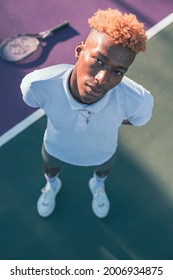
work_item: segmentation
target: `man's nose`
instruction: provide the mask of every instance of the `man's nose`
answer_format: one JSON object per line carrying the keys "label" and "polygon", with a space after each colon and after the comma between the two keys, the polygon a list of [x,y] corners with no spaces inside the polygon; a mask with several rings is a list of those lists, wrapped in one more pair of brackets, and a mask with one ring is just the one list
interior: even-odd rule
{"label": "man's nose", "polygon": [[109,76],[108,70],[101,70],[96,74],[95,79],[97,80],[98,84],[102,85],[103,84],[107,83]]}

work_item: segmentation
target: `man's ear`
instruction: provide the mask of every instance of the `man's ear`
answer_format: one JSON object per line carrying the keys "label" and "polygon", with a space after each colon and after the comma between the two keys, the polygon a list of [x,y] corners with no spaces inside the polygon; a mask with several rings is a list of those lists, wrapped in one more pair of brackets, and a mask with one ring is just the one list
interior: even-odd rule
{"label": "man's ear", "polygon": [[83,50],[85,45],[84,42],[80,42],[75,49],[75,57],[78,59],[80,55]]}

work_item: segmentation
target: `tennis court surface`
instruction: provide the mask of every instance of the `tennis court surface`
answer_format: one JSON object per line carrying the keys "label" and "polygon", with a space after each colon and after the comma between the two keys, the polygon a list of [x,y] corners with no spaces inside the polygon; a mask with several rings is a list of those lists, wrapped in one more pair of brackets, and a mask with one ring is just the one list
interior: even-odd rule
{"label": "tennis court surface", "polygon": [[[3,102],[5,92],[1,92],[2,102],[10,103],[8,110],[2,112],[1,125],[0,172],[0,260],[25,260],[48,260],[52,259],[63,260],[109,260],[113,259],[126,260],[173,259],[173,174],[172,170],[173,154],[173,125],[172,118],[173,114],[172,55],[173,29],[173,13],[167,25],[149,39],[147,53],[139,55],[127,75],[150,90],[155,100],[155,107],[153,117],[149,124],[141,128],[123,126],[120,130],[117,158],[110,177],[106,181],[107,191],[111,204],[111,210],[107,218],[100,220],[95,217],[91,209],[91,195],[88,188],[88,181],[92,174],[92,168],[77,167],[68,165],[64,167],[60,176],[63,182],[63,188],[57,198],[57,205],[53,214],[48,218],[39,217],[36,210],[36,203],[45,182],[42,172],[41,154],[40,153],[43,135],[46,124],[45,116],[40,117],[19,133],[12,137],[5,133],[33,113],[22,101],[19,90],[10,100],[11,88],[14,87],[15,91],[23,76],[35,68],[41,68],[54,63],[56,55],[59,51],[55,43],[56,39],[51,39],[52,48],[47,59],[40,58],[29,66],[24,64],[14,66],[3,61],[0,62],[3,70],[2,78],[6,79],[10,93]],[[62,55],[55,61],[61,64],[61,59],[69,63],[73,62],[72,54],[66,61],[64,49],[69,54],[74,43],[82,36],[77,24],[71,17],[72,26],[61,34],[64,40],[58,42]],[[133,1],[115,1],[104,1],[100,7],[97,1],[92,1],[95,3],[86,5],[86,18],[99,7],[106,8],[108,2],[110,7],[118,7],[125,10],[135,12]],[[166,12],[157,21],[148,15],[148,29],[171,13],[162,9]],[[65,6],[71,1],[64,1],[62,9],[62,19],[68,19],[68,13],[66,18]],[[138,10],[139,16],[144,17],[142,13],[142,1],[138,1],[141,5]],[[5,4],[8,10],[12,2],[8,0]],[[12,83],[8,81],[8,74],[13,75]],[[17,96],[18,101],[17,105],[12,100]],[[83,20],[80,16],[79,26]],[[57,5],[55,0],[52,5]],[[22,112],[17,112],[20,107]],[[173,7],[169,1],[165,1]],[[34,27],[32,22],[31,29]]]}

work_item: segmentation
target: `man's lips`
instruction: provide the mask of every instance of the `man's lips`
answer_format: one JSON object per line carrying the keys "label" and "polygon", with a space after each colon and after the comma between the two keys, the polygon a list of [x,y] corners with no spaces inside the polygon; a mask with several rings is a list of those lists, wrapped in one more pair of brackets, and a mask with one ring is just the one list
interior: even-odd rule
{"label": "man's lips", "polygon": [[94,97],[99,97],[99,96],[104,94],[104,91],[101,89],[97,87],[92,87],[94,86],[87,85],[87,86],[89,89],[88,93],[92,95]]}

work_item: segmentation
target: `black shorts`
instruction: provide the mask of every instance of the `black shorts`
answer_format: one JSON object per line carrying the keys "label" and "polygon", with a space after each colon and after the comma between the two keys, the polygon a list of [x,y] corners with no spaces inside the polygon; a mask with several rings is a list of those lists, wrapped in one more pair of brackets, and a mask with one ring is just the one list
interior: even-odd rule
{"label": "black shorts", "polygon": [[[43,144],[42,146],[42,157],[44,162],[52,168],[57,168],[61,167],[65,164],[69,164],[65,162],[57,158],[56,158],[49,154],[48,153],[45,148]],[[115,152],[112,157],[107,161],[100,165],[94,166],[92,167],[95,169],[101,172],[103,172],[107,170],[111,169],[111,166],[112,167],[115,160]]]}

